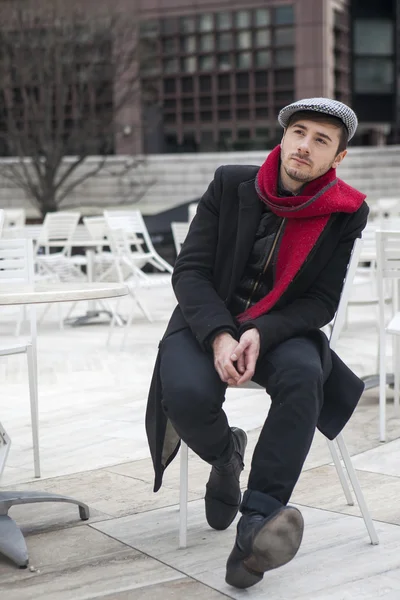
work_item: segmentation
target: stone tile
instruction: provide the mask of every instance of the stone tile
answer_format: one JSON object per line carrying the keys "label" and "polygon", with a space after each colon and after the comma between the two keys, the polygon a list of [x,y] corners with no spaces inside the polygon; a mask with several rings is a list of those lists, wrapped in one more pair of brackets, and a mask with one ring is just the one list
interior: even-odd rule
{"label": "stone tile", "polygon": [[246,593],[226,585],[224,581],[226,559],[233,545],[235,533],[234,527],[222,532],[212,531],[206,525],[201,501],[189,503],[189,540],[187,549],[178,549],[176,532],[177,520],[177,510],[172,507],[149,513],[93,524],[94,527],[128,544],[233,598],[243,598],[245,593],[256,600],[270,597],[276,600],[307,600],[311,598],[337,600],[352,597],[344,595],[349,584],[358,592],[353,598],[363,600],[372,598],[371,591],[379,589],[382,598],[392,600],[400,589],[400,571],[398,557],[398,526],[376,523],[381,545],[371,546],[362,520],[354,517],[306,507],[301,508],[306,525],[303,543],[297,556],[291,563],[266,575],[263,582]]}
{"label": "stone tile", "polygon": [[[354,458],[354,464],[357,469],[400,477],[400,438],[392,441],[384,443],[373,449],[360,454]],[[399,426],[399,435],[400,433],[400,424]]]}
{"label": "stone tile", "polygon": [[[334,466],[324,466],[303,472],[297,484],[292,497],[294,503],[352,515],[360,516],[360,511],[354,493],[352,493],[355,506],[348,506]],[[357,471],[357,476],[371,516],[375,520],[400,525],[400,506],[398,500],[400,496],[400,478],[368,472]]]}
{"label": "stone tile", "polygon": [[114,592],[110,595],[105,596],[101,596],[102,600],[143,600],[144,596],[148,600],[216,600],[228,597],[224,594],[222,594],[211,588],[188,578],[178,579],[179,580],[165,582],[154,584],[150,584],[145,588],[133,589],[123,592]]}
{"label": "stone tile", "polygon": [[[91,512],[90,522],[101,520],[117,516],[152,510],[177,503],[179,496],[178,488],[172,488],[165,486],[155,495],[152,491],[152,483],[106,470],[97,470],[68,476],[28,483],[23,486],[23,490],[39,491],[67,495],[80,500],[88,504]],[[78,509],[75,505],[60,503],[40,503],[11,507],[10,514],[22,528],[24,532],[30,532],[47,531],[77,525],[79,521]],[[189,493],[190,500],[198,498],[199,494]],[[14,489],[10,487],[3,490]]]}

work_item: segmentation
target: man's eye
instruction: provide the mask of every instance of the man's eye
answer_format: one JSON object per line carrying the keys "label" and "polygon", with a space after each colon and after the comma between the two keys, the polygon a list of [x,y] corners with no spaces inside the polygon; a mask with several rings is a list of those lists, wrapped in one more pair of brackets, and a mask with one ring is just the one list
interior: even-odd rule
{"label": "man's eye", "polygon": [[326,141],[325,140],[321,138],[317,138],[317,141],[323,144],[326,144]]}

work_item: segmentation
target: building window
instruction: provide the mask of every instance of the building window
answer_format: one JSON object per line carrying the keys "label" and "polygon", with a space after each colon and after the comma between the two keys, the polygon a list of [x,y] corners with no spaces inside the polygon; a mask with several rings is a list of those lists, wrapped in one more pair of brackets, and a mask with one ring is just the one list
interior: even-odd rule
{"label": "building window", "polygon": [[185,53],[192,53],[196,52],[196,36],[192,35],[190,36],[186,36],[181,38],[181,51]]}
{"label": "building window", "polygon": [[176,114],[174,113],[168,113],[164,115],[163,120],[165,124],[175,124],[176,122]]}
{"label": "building window", "polygon": [[203,108],[207,108],[212,106],[212,97],[208,96],[209,97],[205,96],[206,97],[200,97],[200,107]]}
{"label": "building window", "polygon": [[197,70],[197,66],[196,57],[187,57],[182,60],[182,70],[187,73],[192,73],[196,71]]}
{"label": "building window", "polygon": [[274,8],[274,23],[277,25],[290,25],[294,23],[294,9],[292,5],[285,5],[287,6],[282,6]]}
{"label": "building window", "polygon": [[249,95],[247,94],[237,94],[236,97],[236,103],[240,105],[247,104],[249,103]]}
{"label": "building window", "polygon": [[214,56],[212,55],[205,55],[199,57],[199,69],[202,71],[209,71],[213,69],[214,67]]}
{"label": "building window", "polygon": [[391,58],[379,57],[360,57],[355,59],[354,78],[355,92],[360,93],[384,94],[392,92],[394,83],[393,61]]}
{"label": "building window", "polygon": [[354,24],[354,89],[356,93],[367,94],[387,94],[393,91],[395,82],[394,67],[394,23],[388,19],[376,19],[372,20],[364,19],[359,19]]}
{"label": "building window", "polygon": [[183,112],[183,123],[190,123],[194,121],[194,113],[192,112]]}
{"label": "building window", "polygon": [[204,14],[199,16],[199,30],[202,32],[208,32],[213,30],[213,15],[211,14]]}
{"label": "building window", "polygon": [[255,87],[256,89],[265,88],[268,86],[268,72],[266,71],[259,71],[255,73]]}
{"label": "building window", "polygon": [[284,67],[293,66],[294,64],[294,50],[292,49],[280,49],[282,50],[277,50],[275,53],[275,62],[278,67]]}
{"label": "building window", "polygon": [[274,75],[275,85],[277,87],[285,87],[294,88],[294,69],[290,69],[282,70],[284,69],[275,71]]}
{"label": "building window", "polygon": [[256,93],[255,96],[255,102],[258,104],[264,104],[268,103],[268,94],[264,93]]}
{"label": "building window", "polygon": [[235,26],[239,29],[246,28],[250,27],[251,23],[251,12],[248,10],[240,10],[235,13]]}
{"label": "building window", "polygon": [[174,38],[165,38],[163,41],[163,53],[167,55],[175,54],[176,52],[176,39]]}
{"label": "building window", "polygon": [[295,41],[294,34],[294,27],[276,27],[274,33],[274,40],[275,46],[290,46],[294,45]]}
{"label": "building window", "polygon": [[233,45],[233,38],[231,33],[225,33],[221,34],[217,34],[217,44],[218,50],[223,51],[228,51],[232,49]]}
{"label": "building window", "polygon": [[175,93],[176,91],[176,83],[175,79],[169,78],[164,80],[164,93],[167,94]]}
{"label": "building window", "polygon": [[236,85],[237,89],[248,89],[249,87],[249,74],[247,73],[240,73],[236,74]]}
{"label": "building window", "polygon": [[200,36],[200,51],[207,52],[214,50],[214,35],[212,34],[204,34]]}
{"label": "building window", "polygon": [[259,68],[263,68],[268,67],[271,65],[271,52],[268,50],[265,50],[261,51],[257,51],[255,54],[255,66]]}
{"label": "building window", "polygon": [[194,99],[192,98],[183,98],[182,101],[182,107],[185,109],[189,108],[193,108],[194,104]]}
{"label": "building window", "polygon": [[230,120],[231,118],[231,110],[225,109],[227,110],[219,110],[218,113],[218,118],[221,120]]}
{"label": "building window", "polygon": [[251,31],[242,31],[237,34],[236,41],[236,45],[237,49],[246,49],[251,48],[252,44],[252,40]]}
{"label": "building window", "polygon": [[231,99],[231,97],[226,95],[221,95],[219,96],[218,97],[218,104],[219,106],[223,106],[230,105]]}
{"label": "building window", "polygon": [[231,86],[230,75],[219,75],[218,78],[218,88],[220,91],[229,90]]}
{"label": "building window", "polygon": [[232,68],[232,59],[230,54],[219,54],[218,57],[218,69],[224,71],[233,69]]}
{"label": "building window", "polygon": [[165,35],[172,35],[178,32],[178,22],[176,18],[169,18],[167,19],[163,19],[162,22],[162,33]]}
{"label": "building window", "polygon": [[195,18],[191,17],[184,17],[180,19],[180,31],[184,33],[194,33],[196,30],[196,25]]}
{"label": "building window", "polygon": [[223,12],[219,13],[217,13],[216,18],[216,28],[219,30],[224,30],[231,29],[232,25],[232,17],[231,13]]}
{"label": "building window", "polygon": [[174,58],[175,59],[168,59],[164,61],[164,72],[167,73],[174,73],[178,71],[179,69],[178,64],[178,60]]}
{"label": "building window", "polygon": [[260,47],[266,46],[270,46],[271,42],[271,39],[270,30],[266,29],[261,29],[255,32],[255,46]]}
{"label": "building window", "polygon": [[204,76],[204,75],[199,77],[199,83],[200,91],[203,92],[210,92],[212,88],[212,79],[210,75]]}
{"label": "building window", "polygon": [[193,84],[193,78],[191,77],[183,77],[181,81],[181,87],[182,93],[189,93],[193,92],[194,85]]}
{"label": "building window", "polygon": [[172,99],[168,99],[164,100],[164,109],[175,109],[176,107],[176,99],[174,98]]}
{"label": "building window", "polygon": [[212,112],[210,111],[201,111],[200,114],[200,120],[203,122],[208,122],[212,121]]}
{"label": "building window", "polygon": [[254,13],[254,22],[256,27],[262,27],[268,25],[270,25],[270,11],[267,9],[256,9]]}
{"label": "building window", "polygon": [[239,69],[247,69],[251,68],[252,58],[251,52],[242,52],[237,54],[236,61],[236,67]]}

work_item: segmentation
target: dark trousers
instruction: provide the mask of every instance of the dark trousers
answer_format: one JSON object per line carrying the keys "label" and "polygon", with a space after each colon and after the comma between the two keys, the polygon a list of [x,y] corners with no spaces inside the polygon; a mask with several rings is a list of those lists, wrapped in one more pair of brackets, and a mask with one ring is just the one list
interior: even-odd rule
{"label": "dark trousers", "polygon": [[[244,495],[241,511],[254,510],[268,515],[279,505],[288,503],[312,442],[323,400],[323,374],[319,351],[313,341],[305,337],[296,337],[284,342],[259,359],[253,380],[265,388],[271,399],[271,406],[253,454],[247,490]],[[202,350],[190,330],[186,329],[166,337],[161,346],[161,363],[160,372],[162,385],[163,409],[179,435],[195,453],[210,464],[219,465],[228,462],[233,450],[232,437],[226,415],[222,408],[225,397],[226,385],[220,379],[213,365],[213,356]]]}

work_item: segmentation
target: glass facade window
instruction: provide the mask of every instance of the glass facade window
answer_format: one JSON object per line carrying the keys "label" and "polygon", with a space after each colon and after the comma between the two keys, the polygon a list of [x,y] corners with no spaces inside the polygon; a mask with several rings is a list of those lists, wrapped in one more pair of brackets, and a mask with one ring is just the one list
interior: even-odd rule
{"label": "glass facade window", "polygon": [[252,60],[252,56],[251,52],[242,52],[237,54],[236,61],[236,65],[238,69],[246,69],[251,68]]}
{"label": "glass facade window", "polygon": [[393,61],[391,58],[379,57],[360,57],[355,59],[354,72],[354,85],[356,93],[384,94],[392,92],[394,87],[394,74]]}
{"label": "glass facade window", "polygon": [[214,35],[212,34],[204,34],[200,36],[199,42],[200,50],[205,52],[209,52],[214,50]]}
{"label": "glass facade window", "polygon": [[194,33],[196,30],[196,22],[194,17],[184,17],[180,19],[180,31],[184,33]]}
{"label": "glass facade window", "polygon": [[212,121],[212,111],[201,111],[200,114],[200,120],[203,122],[208,122]]}
{"label": "glass facade window", "polygon": [[176,52],[176,39],[174,38],[165,38],[163,41],[163,53],[167,55],[175,54]]}
{"label": "glass facade window", "polygon": [[178,30],[178,22],[176,18],[170,18],[166,19],[162,19],[162,33],[165,35],[170,35],[175,34]]}
{"label": "glass facade window", "polygon": [[274,21],[276,25],[290,25],[294,23],[294,9],[292,5],[285,5],[287,6],[282,6],[274,8]]}
{"label": "glass facade window", "polygon": [[209,71],[213,69],[214,67],[214,56],[212,55],[205,55],[199,57],[199,69],[202,71]]}
{"label": "glass facade window", "polygon": [[247,94],[237,94],[236,97],[236,103],[239,104],[248,104],[249,102],[249,95]]}
{"label": "glass facade window", "polygon": [[212,97],[208,96],[209,97],[200,97],[200,107],[203,108],[207,108],[212,106]]}
{"label": "glass facade window", "polygon": [[170,99],[168,99],[164,100],[164,108],[167,109],[175,109],[176,107],[176,99],[174,98]]}
{"label": "glass facade window", "polygon": [[233,45],[233,38],[231,33],[225,33],[221,34],[217,34],[217,46],[218,50],[223,51],[228,51],[232,49]]}
{"label": "glass facade window", "polygon": [[176,114],[174,113],[168,113],[163,116],[163,119],[165,124],[175,124],[176,122]]}
{"label": "glass facade window", "polygon": [[280,49],[282,50],[277,50],[275,53],[275,61],[276,65],[280,67],[284,67],[293,66],[294,64],[294,50],[292,49]]}
{"label": "glass facade window", "polygon": [[193,108],[194,104],[194,99],[192,98],[183,98],[182,101],[182,107],[186,109],[189,108]]}
{"label": "glass facade window", "polygon": [[185,53],[192,53],[196,52],[196,38],[195,34],[190,36],[186,36],[181,38],[181,51]]}
{"label": "glass facade window", "polygon": [[293,27],[277,27],[274,32],[274,42],[276,46],[285,46],[294,45],[295,42],[294,29]]}
{"label": "glass facade window", "polygon": [[355,22],[354,27],[354,50],[356,55],[376,55],[386,56],[391,55],[394,50],[394,25],[391,20],[365,19],[360,19]]}
{"label": "glass facade window", "polygon": [[235,13],[235,26],[239,29],[246,28],[250,27],[251,23],[251,12],[248,10],[240,10]]}
{"label": "glass facade window", "polygon": [[166,78],[168,79],[164,79],[164,93],[167,94],[175,93],[176,91],[176,83],[175,79],[171,78]]}
{"label": "glass facade window", "polygon": [[265,88],[268,86],[268,72],[266,71],[259,71],[255,73],[255,85],[256,89]]}
{"label": "glass facade window", "polygon": [[260,51],[255,52],[255,66],[259,68],[263,68],[268,67],[271,65],[271,52],[268,50],[264,50]]}
{"label": "glass facade window", "polygon": [[194,87],[193,82],[193,78],[191,77],[183,77],[181,81],[181,87],[182,93],[188,93],[193,92]]}
{"label": "glass facade window", "polygon": [[271,42],[271,37],[270,30],[268,29],[260,29],[255,32],[255,46],[257,47],[270,46]]}
{"label": "glass facade window", "polygon": [[249,87],[249,74],[247,73],[239,73],[237,74],[236,75],[236,87],[238,90],[243,89],[247,90]]}
{"label": "glass facade window", "polygon": [[189,123],[194,121],[194,113],[192,112],[183,112],[183,122],[185,123]]}
{"label": "glass facade window", "polygon": [[230,54],[219,54],[217,58],[218,69],[221,70],[231,70],[232,68],[232,59]]}
{"label": "glass facade window", "polygon": [[219,30],[224,30],[231,29],[232,25],[232,14],[228,12],[220,12],[222,13],[217,13],[216,18],[216,28]]}
{"label": "glass facade window", "polygon": [[204,14],[199,16],[199,30],[202,32],[208,32],[213,30],[213,15],[211,14]]}
{"label": "glass facade window", "polygon": [[256,9],[254,12],[254,23],[256,27],[262,27],[268,25],[270,25],[270,11],[267,9]]}
{"label": "glass facade window", "polygon": [[275,85],[279,87],[287,87],[294,88],[294,69],[289,69],[283,70],[275,71],[274,75]]}
{"label": "glass facade window", "polygon": [[230,105],[231,97],[227,95],[221,95],[219,96],[218,97],[218,105],[221,106],[221,105],[223,106]]}
{"label": "glass facade window", "polygon": [[200,90],[202,92],[210,92],[212,88],[212,81],[211,76],[207,75],[208,76],[200,76],[199,80]]}
{"label": "glass facade window", "polygon": [[187,73],[192,73],[196,71],[197,67],[197,61],[196,57],[187,57],[182,60],[182,70]]}
{"label": "glass facade window", "polygon": [[230,75],[219,75],[218,78],[218,89],[222,91],[223,90],[229,90],[231,86],[231,80]]}
{"label": "glass facade window", "polygon": [[174,73],[178,71],[179,70],[178,59],[175,58],[171,59],[164,60],[164,64],[163,65],[165,74],[166,73]]}
{"label": "glass facade window", "polygon": [[236,41],[236,45],[237,49],[247,49],[252,47],[252,40],[251,31],[242,31],[237,34]]}
{"label": "glass facade window", "polygon": [[221,120],[230,120],[231,118],[231,110],[227,109],[225,110],[219,110],[218,113],[218,118]]}

